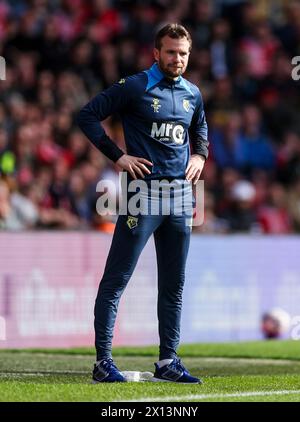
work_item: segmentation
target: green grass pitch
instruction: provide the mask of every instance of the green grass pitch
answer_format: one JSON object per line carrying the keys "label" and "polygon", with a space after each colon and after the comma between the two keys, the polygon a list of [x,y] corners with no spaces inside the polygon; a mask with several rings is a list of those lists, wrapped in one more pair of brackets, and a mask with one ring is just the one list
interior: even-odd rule
{"label": "green grass pitch", "polygon": [[[91,370],[94,359],[94,350],[84,348],[70,349],[0,350],[0,402],[19,401],[81,401],[88,402],[139,401],[181,402],[224,401],[300,401],[300,341],[262,341],[260,342],[226,343],[183,345],[179,351],[179,355],[191,373],[203,379],[204,385],[183,385],[172,383],[132,382],[115,384],[91,384]],[[157,347],[152,347],[114,348],[114,359],[121,370],[155,371],[153,363],[157,358]]]}

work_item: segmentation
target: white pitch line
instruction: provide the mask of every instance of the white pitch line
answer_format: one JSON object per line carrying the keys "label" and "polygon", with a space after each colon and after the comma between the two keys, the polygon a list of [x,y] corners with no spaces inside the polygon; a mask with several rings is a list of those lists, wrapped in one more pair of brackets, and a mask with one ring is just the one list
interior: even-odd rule
{"label": "white pitch line", "polygon": [[86,371],[80,371],[64,370],[46,371],[48,370],[43,371],[39,371],[30,370],[26,371],[22,371],[18,372],[19,371],[13,372],[5,372],[7,371],[1,372],[0,370],[0,377],[3,376],[25,376],[29,375],[31,376],[35,375],[39,376],[58,375],[86,375],[90,372]]}
{"label": "white pitch line", "polygon": [[147,397],[134,400],[129,400],[125,402],[162,402],[169,401],[167,402],[178,401],[196,400],[207,399],[227,398],[242,397],[262,396],[279,395],[296,394],[300,394],[300,390],[283,390],[279,391],[263,391],[243,392],[239,393],[217,394],[207,394],[197,395],[175,396]]}

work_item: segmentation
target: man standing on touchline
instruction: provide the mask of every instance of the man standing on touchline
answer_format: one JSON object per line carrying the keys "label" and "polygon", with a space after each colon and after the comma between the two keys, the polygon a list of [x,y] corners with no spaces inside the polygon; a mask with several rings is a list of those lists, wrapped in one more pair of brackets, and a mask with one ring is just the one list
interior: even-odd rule
{"label": "man standing on touchline", "polygon": [[[92,99],[79,113],[78,123],[83,132],[98,149],[121,168],[131,179],[142,179],[149,183],[154,180],[163,180],[181,184],[184,194],[191,190],[191,185],[199,180],[208,152],[207,129],[202,97],[198,88],[182,77],[187,66],[192,44],[190,35],[184,27],[178,24],[167,24],[156,34],[154,56],[156,63],[149,69],[121,80]],[[180,321],[186,260],[190,241],[191,226],[186,224],[187,212],[176,216],[172,208],[169,215],[141,215],[134,217],[129,214],[119,215],[102,279],[100,283],[95,305],[95,343],[97,355],[97,361],[94,367],[93,378],[94,382],[121,382],[126,380],[114,363],[111,355],[113,332],[119,300],[133,272],[139,257],[150,236],[154,233],[158,272],[158,302],[157,307],[160,339],[159,360],[155,365],[154,381],[163,381],[187,383],[201,383],[200,379],[190,375],[176,354],[180,338]],[[127,153],[123,152],[106,134],[99,121],[103,120],[117,112],[121,117],[124,131]],[[192,209],[188,215],[192,217]]]}

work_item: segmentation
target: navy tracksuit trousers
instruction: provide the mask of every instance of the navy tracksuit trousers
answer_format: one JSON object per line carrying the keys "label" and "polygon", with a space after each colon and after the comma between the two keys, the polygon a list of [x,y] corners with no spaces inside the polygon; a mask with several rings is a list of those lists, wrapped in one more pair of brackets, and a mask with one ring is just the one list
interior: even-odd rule
{"label": "navy tracksuit trousers", "polygon": [[111,357],[113,332],[119,300],[134,270],[140,255],[150,236],[154,233],[158,273],[158,299],[157,308],[160,340],[159,359],[174,358],[179,344],[180,334],[180,322],[182,303],[182,295],[185,277],[185,268],[190,239],[192,210],[186,211],[180,215],[176,215],[172,206],[169,215],[138,215],[133,219],[128,215],[120,215],[117,221],[110,250],[102,279],[100,283],[95,305],[95,343],[98,360]]}

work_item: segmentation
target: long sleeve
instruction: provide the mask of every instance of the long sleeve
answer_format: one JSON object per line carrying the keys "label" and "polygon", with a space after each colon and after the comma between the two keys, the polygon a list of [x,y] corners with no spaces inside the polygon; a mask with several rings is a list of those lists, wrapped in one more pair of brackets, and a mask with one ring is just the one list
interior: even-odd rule
{"label": "long sleeve", "polygon": [[88,103],[83,107],[79,113],[77,121],[80,128],[91,142],[106,156],[113,161],[116,162],[124,153],[109,137],[105,132],[100,122],[104,120],[109,116],[115,113],[121,112],[126,106],[128,102],[129,94],[127,85],[123,79],[120,82],[116,83],[109,88],[97,95]]}
{"label": "long sleeve", "polygon": [[199,92],[199,100],[194,113],[190,128],[189,129],[189,134],[192,147],[193,153],[198,154],[204,156],[207,160],[209,152],[208,149],[209,144],[208,137],[208,129],[206,121],[205,114],[203,107],[203,102],[201,96]]}

